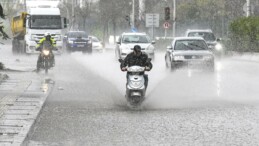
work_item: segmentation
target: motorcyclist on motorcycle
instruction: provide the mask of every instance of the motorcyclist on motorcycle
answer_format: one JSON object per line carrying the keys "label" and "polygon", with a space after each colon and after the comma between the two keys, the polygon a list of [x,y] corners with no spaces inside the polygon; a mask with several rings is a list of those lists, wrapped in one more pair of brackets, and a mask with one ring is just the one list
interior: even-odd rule
{"label": "motorcyclist on motorcycle", "polygon": [[[148,59],[148,55],[142,52],[141,51],[141,47],[139,45],[135,45],[132,53],[128,54],[124,60],[125,61],[122,61],[120,66],[122,71],[127,71],[127,66],[129,67],[137,65],[138,66],[145,67],[146,72],[151,70],[153,65],[152,64]],[[147,89],[148,81],[148,75],[146,74],[144,76],[145,82],[145,86]],[[128,73],[127,75],[127,80],[128,78]]]}
{"label": "motorcyclist on motorcycle", "polygon": [[[42,46],[45,41],[49,41],[52,46],[51,50],[50,51],[51,63],[51,67],[54,67],[55,65],[55,60],[54,55],[52,51],[53,50],[57,50],[56,45],[56,43],[54,39],[52,38],[50,33],[48,32],[47,31],[44,35],[44,39],[43,37],[39,42],[36,47],[36,51],[40,51],[41,52],[43,48],[43,46]],[[41,62],[42,62],[42,57],[40,53],[38,58],[37,65],[37,70],[39,70]]]}

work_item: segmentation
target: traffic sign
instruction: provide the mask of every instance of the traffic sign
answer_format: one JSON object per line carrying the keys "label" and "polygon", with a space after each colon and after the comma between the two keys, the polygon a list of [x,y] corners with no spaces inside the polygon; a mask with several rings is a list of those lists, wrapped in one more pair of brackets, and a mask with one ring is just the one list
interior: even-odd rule
{"label": "traffic sign", "polygon": [[163,25],[164,28],[167,29],[170,27],[170,23],[169,22],[165,22]]}
{"label": "traffic sign", "polygon": [[146,14],[146,27],[159,27],[159,14],[153,13],[150,13]]}
{"label": "traffic sign", "polygon": [[138,32],[137,28],[133,27],[135,28],[131,28],[131,31],[134,32]]}

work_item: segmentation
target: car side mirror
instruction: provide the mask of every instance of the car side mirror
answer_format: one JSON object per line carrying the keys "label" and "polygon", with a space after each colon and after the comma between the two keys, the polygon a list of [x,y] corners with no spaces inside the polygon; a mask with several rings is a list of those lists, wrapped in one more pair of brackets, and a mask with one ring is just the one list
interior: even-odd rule
{"label": "car side mirror", "polygon": [[151,44],[155,44],[157,42],[153,41],[152,40]]}
{"label": "car side mirror", "polygon": [[167,46],[167,50],[172,50],[172,47],[171,46]]}
{"label": "car side mirror", "polygon": [[116,43],[119,45],[121,45],[121,42],[117,41]]}
{"label": "car side mirror", "polygon": [[221,38],[217,38],[217,42],[221,41]]}

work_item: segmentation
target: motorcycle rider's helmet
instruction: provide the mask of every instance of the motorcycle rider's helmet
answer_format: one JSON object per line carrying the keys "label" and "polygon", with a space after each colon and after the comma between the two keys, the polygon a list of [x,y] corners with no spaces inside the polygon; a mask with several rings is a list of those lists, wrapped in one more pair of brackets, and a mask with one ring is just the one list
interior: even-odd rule
{"label": "motorcycle rider's helmet", "polygon": [[47,39],[45,40],[50,40],[51,39],[51,35],[50,32],[46,32],[44,35],[44,37]]}
{"label": "motorcycle rider's helmet", "polygon": [[137,56],[141,55],[141,47],[139,45],[135,45],[133,49],[135,53]]}

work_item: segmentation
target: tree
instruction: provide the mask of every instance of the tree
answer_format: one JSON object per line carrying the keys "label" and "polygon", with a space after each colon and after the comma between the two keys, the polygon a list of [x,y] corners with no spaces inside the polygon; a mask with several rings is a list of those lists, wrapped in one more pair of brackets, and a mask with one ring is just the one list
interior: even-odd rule
{"label": "tree", "polygon": [[[1,38],[5,40],[9,38],[9,36],[5,33],[3,29],[4,29],[4,26],[1,25],[2,23],[1,21],[0,23],[0,37],[3,37]],[[1,19],[5,19],[5,15],[3,11],[2,5],[0,3],[0,17]],[[1,71],[4,67],[4,66],[0,61],[0,69]]]}
{"label": "tree", "polygon": [[[0,33],[0,37],[3,37],[1,38],[5,40],[8,39],[9,37],[4,31],[4,27],[2,24],[1,26],[2,22],[0,22]],[[0,18],[5,19],[5,18],[6,14],[5,16],[1,3],[0,6]]]}
{"label": "tree", "polygon": [[110,37],[108,37],[109,31],[109,25],[110,23],[113,29],[113,33],[114,37],[116,36],[117,32],[117,27],[115,26],[120,26],[121,29],[125,31],[125,30],[129,29],[128,23],[125,19],[126,16],[130,14],[130,4],[131,0],[114,0],[110,1],[104,0],[100,0],[99,4],[100,14],[100,23],[103,24],[103,40]]}

